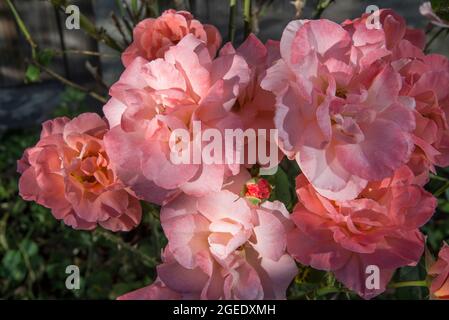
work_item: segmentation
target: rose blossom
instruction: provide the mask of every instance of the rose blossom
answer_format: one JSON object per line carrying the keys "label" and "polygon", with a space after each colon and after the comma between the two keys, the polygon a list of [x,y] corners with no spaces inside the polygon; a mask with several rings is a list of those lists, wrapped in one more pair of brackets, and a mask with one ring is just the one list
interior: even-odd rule
{"label": "rose blossom", "polygon": [[[307,21],[292,21],[285,29],[281,39],[281,59],[269,69],[262,83],[264,89],[273,91],[276,96],[276,109],[275,124],[279,132],[281,147],[288,156],[296,159],[303,173],[311,183],[322,195],[335,200],[350,200],[355,198],[366,186],[369,181],[382,179],[392,175],[394,171],[409,161],[414,146],[411,134],[415,127],[413,112],[413,100],[399,95],[402,85],[401,77],[392,66],[379,63],[368,64],[360,54],[350,33],[337,24],[327,20]],[[373,51],[374,61],[384,54],[382,48],[378,48]]]}
{"label": "rose blossom", "polygon": [[446,167],[449,165],[449,128],[448,124],[449,108],[449,92],[445,88],[449,87],[449,60],[443,56],[435,54],[427,55],[420,53],[412,59],[402,59],[397,62],[395,67],[401,75],[403,79],[403,87],[400,94],[413,98],[416,106],[414,110],[414,114],[416,123],[416,128],[413,133],[414,142],[416,146],[409,163],[410,168],[413,170],[417,178],[417,182],[423,185],[428,182],[428,176],[429,170],[435,173],[435,166]]}
{"label": "rose blossom", "polygon": [[197,20],[193,18],[192,14],[186,11],[176,11],[171,9],[163,12],[161,16],[155,19],[149,18],[142,21],[136,26],[133,32],[133,42],[125,51],[122,55],[122,61],[126,68],[136,57],[142,57],[148,60],[163,58],[166,51],[172,46],[176,45],[186,34],[191,34],[205,43],[209,52],[211,57],[215,57],[217,51],[221,44],[221,37],[219,32],[214,26],[206,24],[202,24]]}
{"label": "rose blossom", "polygon": [[[110,93],[112,97],[103,109],[112,130],[105,136],[105,143],[113,165],[120,179],[126,183],[140,197],[150,202],[161,203],[170,195],[179,191],[196,196],[220,190],[225,176],[238,173],[240,167],[222,158],[220,163],[198,163],[192,162],[176,164],[171,161],[170,137],[174,130],[182,129],[191,133],[191,142],[199,137],[193,137],[193,121],[201,121],[202,130],[212,128],[223,134],[224,129],[243,128],[243,123],[239,116],[231,111],[241,90],[248,84],[250,71],[244,59],[238,55],[223,55],[212,61],[204,43],[189,34],[166,52],[164,57],[150,62],[138,57],[127,68],[118,82],[111,87]],[[190,150],[182,143],[176,143],[176,148]],[[195,147],[195,143],[191,143],[191,153]]]}
{"label": "rose blossom", "polygon": [[400,93],[401,98],[412,107],[416,123],[416,127],[413,133],[413,139],[415,147],[408,164],[416,176],[416,182],[422,185],[428,182],[429,170],[435,172],[434,166],[445,167],[449,165],[449,134],[446,115],[449,110],[449,93],[443,89],[449,85],[449,61],[443,56],[434,54],[426,55],[423,51],[425,44],[425,35],[423,31],[407,28],[405,20],[397,14],[390,10],[381,10],[379,18],[382,28],[369,30],[366,25],[369,14],[365,14],[360,18],[344,21],[343,26],[352,36],[356,50],[356,55],[360,55],[364,65],[369,66],[373,64],[391,65],[402,76],[402,87]]}
{"label": "rose blossom", "polygon": [[161,222],[169,243],[164,252],[162,264],[157,267],[158,277],[156,284],[126,295],[121,298],[161,298],[165,292],[167,298],[236,299],[285,299],[286,290],[298,270],[293,260],[286,252],[286,232],[290,227],[288,212],[281,202],[265,202],[260,206],[252,206],[244,199],[233,193],[244,186],[241,182],[227,189],[198,198],[194,198],[183,194],[166,204],[161,211]]}
{"label": "rose blossom", "polygon": [[[236,50],[229,41],[220,51],[220,56],[230,56],[237,55],[244,58],[250,69],[250,80],[242,89],[239,93],[237,100],[231,110],[241,120],[244,129],[255,130],[257,145],[262,142],[257,141],[262,139],[266,140],[266,145],[265,154],[269,157],[273,157],[274,153],[278,153],[277,156],[278,161],[282,161],[282,154],[277,145],[278,142],[268,133],[270,129],[275,129],[274,121],[275,109],[275,97],[272,92],[265,90],[261,87],[261,82],[265,75],[267,70],[280,56],[279,45],[279,41],[268,40],[264,45],[254,34],[250,34],[242,44]],[[265,168],[271,167],[261,160],[257,157],[256,162]],[[198,112],[209,113],[207,104]],[[246,144],[242,151],[247,156],[249,148]],[[259,134],[259,129],[265,130],[266,134],[265,136]],[[245,157],[248,168],[254,163],[247,163],[249,158]]]}
{"label": "rose blossom", "polygon": [[444,243],[443,247],[441,248],[438,256],[438,260],[429,267],[428,273],[432,280],[430,288],[430,292],[432,297],[438,299],[445,300],[449,300],[449,247],[447,243]]}
{"label": "rose blossom", "polygon": [[92,113],[85,113],[71,120],[64,117],[44,122],[39,142],[35,146],[25,150],[23,157],[18,162],[18,170],[22,175],[19,181],[19,193],[23,199],[37,203],[51,209],[55,218],[76,229],[94,229],[97,224],[112,231],[126,231],[131,229],[139,223],[141,218],[141,209],[139,201],[129,192],[117,178],[110,165],[109,158],[105,151],[102,138],[108,129],[107,123],[96,114]]}
{"label": "rose blossom", "polygon": [[244,124],[244,129],[251,128],[256,129],[260,128],[269,129],[274,128],[275,97],[272,92],[262,89],[260,83],[265,75],[267,69],[280,57],[279,46],[279,42],[270,40],[264,45],[254,34],[250,34],[242,44],[236,50],[231,43],[227,43],[220,51],[220,56],[229,56],[238,55],[244,58],[250,69],[250,80],[240,93],[236,103],[233,107],[232,111],[238,114]]}
{"label": "rose blossom", "polygon": [[350,34],[353,42],[352,54],[359,59],[359,62],[362,67],[368,67],[374,63],[390,63],[401,58],[406,58],[410,53],[414,54],[423,50],[425,46],[426,40],[425,33],[419,29],[408,28],[405,19],[390,9],[382,9],[379,13],[379,17],[380,29],[373,28],[369,20],[372,14],[367,13],[353,20],[347,20],[342,23],[342,27]]}
{"label": "rose blossom", "polygon": [[[411,184],[414,178],[413,174],[406,165],[396,171],[394,176],[381,181],[369,183],[357,199],[346,201],[333,201],[319,195],[303,174],[298,177],[296,183],[299,202],[294,209],[291,217],[296,226],[288,235],[288,251],[298,262],[321,270],[332,271],[338,280],[364,298],[369,299],[383,292],[395,269],[408,265],[416,265],[422,255],[424,247],[424,238],[418,228],[428,221],[432,215],[437,203],[436,199],[420,186]],[[367,267],[371,265],[378,266],[380,273],[380,289],[370,289],[365,286]]]}

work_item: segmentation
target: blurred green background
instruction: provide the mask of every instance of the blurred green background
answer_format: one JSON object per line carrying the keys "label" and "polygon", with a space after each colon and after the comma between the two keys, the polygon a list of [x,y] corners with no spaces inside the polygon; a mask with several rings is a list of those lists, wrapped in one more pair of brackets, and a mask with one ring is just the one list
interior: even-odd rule
{"label": "blurred green background", "polygon": [[[34,203],[23,201],[18,195],[18,175],[16,171],[16,160],[20,158],[25,148],[33,145],[37,142],[40,132],[40,127],[25,129],[7,130],[0,134],[0,298],[29,299],[81,298],[98,299],[113,299],[126,292],[150,283],[154,276],[154,267],[165,243],[159,224],[155,209],[146,205],[142,224],[130,233],[114,234],[99,230],[92,232],[72,230],[53,218],[49,210]],[[73,116],[88,109],[85,103],[86,97],[84,93],[67,88],[61,96],[60,105],[56,107],[54,116],[64,115]],[[73,264],[80,267],[81,285],[80,290],[69,290],[65,288],[66,267]]]}

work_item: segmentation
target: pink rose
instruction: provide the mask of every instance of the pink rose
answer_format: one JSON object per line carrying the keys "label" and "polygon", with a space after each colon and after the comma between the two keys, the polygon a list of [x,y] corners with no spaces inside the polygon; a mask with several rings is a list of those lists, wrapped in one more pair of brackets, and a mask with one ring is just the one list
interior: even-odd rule
{"label": "pink rose", "polygon": [[[228,42],[220,51],[220,56],[232,56],[237,55],[244,58],[250,69],[250,79],[247,85],[242,87],[236,102],[231,110],[242,121],[243,129],[255,130],[256,140],[259,146],[259,140],[263,139],[266,140],[265,155],[272,158],[268,164],[266,159],[260,159],[257,154],[256,162],[265,168],[272,167],[282,160],[283,156],[277,145],[278,141],[270,136],[270,130],[275,128],[274,122],[275,112],[275,96],[272,92],[262,89],[260,84],[266,73],[266,70],[274,64],[274,62],[280,58],[279,41],[268,40],[265,46],[254,34],[250,34],[244,42],[236,49]],[[208,106],[206,103],[198,113],[210,113]],[[241,151],[247,154],[249,148],[246,144]],[[259,134],[259,129],[265,130],[266,136]],[[247,163],[247,167],[251,167],[254,163]],[[277,156],[278,162],[274,161],[274,156]]]}
{"label": "pink rose", "polygon": [[22,175],[19,181],[19,193],[23,199],[37,203],[51,209],[55,218],[76,229],[93,229],[98,225],[113,231],[126,231],[131,229],[139,223],[141,218],[141,209],[139,201],[133,196],[117,178],[110,165],[109,158],[104,148],[103,137],[108,129],[107,123],[96,114],[92,113],[85,113],[71,120],[67,118],[57,118],[44,123],[43,128],[39,142],[34,147],[26,149],[23,156],[18,162],[18,170]]}
{"label": "pink rose", "polygon": [[431,265],[428,271],[429,276],[432,278],[430,289],[431,296],[436,299],[445,300],[449,300],[449,247],[447,243],[444,243],[443,247],[440,250],[437,261]]}
{"label": "pink rose", "polygon": [[[348,201],[332,201],[320,195],[302,174],[296,179],[299,202],[294,209],[291,217],[296,226],[288,235],[288,251],[298,262],[321,270],[332,271],[338,280],[364,298],[369,299],[383,292],[395,269],[408,265],[416,265],[422,255],[424,247],[424,238],[418,229],[431,218],[437,203],[436,199],[422,188],[412,184],[414,177],[407,165],[396,171],[394,176],[378,182],[369,183],[357,199]],[[379,289],[366,287],[367,269],[371,265],[378,267],[380,272]]]}
{"label": "pink rose", "polygon": [[[212,61],[204,43],[191,35],[187,35],[175,46],[166,51],[164,57],[149,62],[141,58],[136,58],[126,69],[118,82],[111,87],[110,94],[112,98],[103,108],[111,128],[105,139],[107,150],[119,178],[130,187],[141,198],[154,203],[161,203],[169,196],[180,191],[196,196],[221,190],[223,179],[228,175],[237,174],[240,168],[223,157],[216,163],[193,162],[191,157],[187,163],[174,163],[171,158],[170,137],[174,130],[182,129],[188,132],[192,143],[199,136],[192,121],[201,121],[201,134],[205,129],[212,128],[222,133],[225,129],[244,128],[240,117],[231,111],[240,93],[249,82],[250,71],[244,59],[238,55],[224,55]],[[183,150],[190,150],[182,141],[175,146]],[[190,143],[192,154],[197,149],[196,144]]]}
{"label": "pink rose", "polygon": [[449,85],[449,60],[443,56],[435,54],[427,55],[422,54],[412,59],[402,59],[396,63],[396,68],[403,78],[403,87],[401,91],[401,95],[406,95],[414,100],[414,114],[416,122],[416,127],[413,133],[413,137],[416,147],[412,155],[409,165],[412,169],[417,177],[417,182],[423,185],[427,183],[429,170],[435,173],[435,166],[444,167],[449,166],[449,93],[446,89]]}
{"label": "pink rose", "polygon": [[354,199],[366,186],[369,181],[382,179],[392,175],[394,171],[409,161],[414,146],[411,134],[415,127],[415,122],[409,99],[399,96],[402,85],[401,76],[392,66],[374,62],[382,55],[383,48],[376,48],[373,52],[373,62],[364,61],[365,54],[359,54],[355,38],[339,25],[327,20],[293,21],[286,28],[281,39],[281,59],[275,65],[268,69],[266,77],[262,80],[262,88],[272,91],[276,96],[276,108],[275,123],[283,151],[291,158],[295,158],[304,174],[318,192],[328,198],[341,201]]}
{"label": "pink rose", "polygon": [[[228,190],[224,190],[199,198],[195,198],[182,194],[164,206],[161,211],[161,222],[169,243],[163,255],[163,263],[157,267],[158,278],[166,289],[170,289],[177,297],[209,299],[285,299],[286,290],[297,271],[294,261],[286,252],[286,232],[291,227],[288,218],[288,213],[283,204],[279,202],[265,202],[260,207],[252,206],[243,198]],[[160,285],[152,285],[144,289],[140,289],[139,294],[126,295],[131,298],[148,297],[159,297]],[[244,187],[242,183],[230,187],[235,190]]]}
{"label": "pink rose", "polygon": [[358,59],[361,67],[369,67],[371,64],[380,62],[387,63],[412,55],[416,53],[422,54],[426,41],[425,33],[419,29],[408,28],[405,19],[390,9],[381,9],[379,15],[379,28],[376,28],[372,14],[368,13],[363,15],[359,18],[352,20],[347,20],[342,23],[343,28],[350,34],[353,44],[351,55]]}
{"label": "pink rose", "polygon": [[[449,114],[449,95],[447,91],[441,89],[449,85],[449,62],[445,57],[433,54],[429,55],[424,55],[425,36],[423,31],[407,28],[405,20],[391,10],[380,10],[380,21],[382,28],[369,30],[366,25],[369,14],[365,14],[360,18],[342,23],[344,27],[352,36],[355,49],[353,55],[361,57],[360,61],[367,67],[373,64],[391,65],[402,77],[402,87],[399,95],[404,103],[414,112],[416,127],[413,133],[415,148],[408,164],[416,176],[416,182],[422,185],[427,183],[429,170],[435,172],[434,166],[445,167],[449,165],[449,134],[446,114]],[[428,5],[424,3],[423,8]]]}
{"label": "pink rose", "polygon": [[176,11],[171,9],[166,11],[159,17],[155,19],[149,18],[142,21],[135,27],[133,37],[133,42],[125,51],[122,55],[122,61],[126,68],[137,57],[141,57],[150,60],[164,57],[165,52],[172,46],[176,45],[186,34],[191,34],[205,43],[211,57],[215,57],[217,51],[221,44],[221,37],[219,32],[213,25],[204,24],[193,18],[192,14],[186,11]]}
{"label": "pink rose", "polygon": [[267,70],[280,57],[279,46],[279,42],[270,40],[264,45],[255,35],[250,34],[243,44],[235,50],[231,43],[227,43],[220,51],[220,56],[229,56],[238,55],[244,58],[250,69],[250,80],[240,93],[238,99],[238,103],[233,107],[233,111],[239,115],[243,122],[245,129],[249,128],[256,129],[260,128],[269,129],[274,128],[275,97],[272,93],[261,88],[260,84]]}

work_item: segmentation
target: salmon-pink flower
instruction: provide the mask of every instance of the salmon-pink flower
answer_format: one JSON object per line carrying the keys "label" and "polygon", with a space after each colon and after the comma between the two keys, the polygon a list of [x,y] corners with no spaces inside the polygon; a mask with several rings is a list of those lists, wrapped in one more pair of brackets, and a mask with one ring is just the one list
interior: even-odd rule
{"label": "salmon-pink flower", "polygon": [[[250,34],[242,44],[236,50],[231,43],[227,43],[220,51],[220,56],[230,56],[237,55],[244,58],[250,69],[250,78],[248,84],[242,88],[234,105],[231,110],[241,120],[244,129],[254,130],[256,134],[257,145],[263,141],[266,141],[265,154],[268,157],[274,157],[276,152],[277,161],[282,160],[282,154],[277,145],[278,141],[267,132],[275,128],[274,122],[275,108],[275,96],[272,92],[262,89],[261,82],[265,75],[268,68],[272,66],[274,62],[280,58],[279,41],[268,40],[264,45],[254,34]],[[278,162],[271,160],[267,166],[266,160],[257,158],[255,162],[266,168]],[[206,104],[201,112],[206,113],[210,113]],[[247,144],[243,151],[247,156],[249,149]],[[265,130],[265,135],[259,134],[259,129]],[[246,162],[248,166],[255,164]]]}
{"label": "salmon-pink flower", "polygon": [[[163,263],[157,267],[158,278],[163,284],[164,288],[172,290],[179,297],[210,299],[285,299],[286,290],[297,271],[294,261],[286,252],[286,233],[291,227],[287,210],[281,202],[265,202],[260,206],[252,206],[232,191],[226,189],[200,198],[195,198],[182,194],[166,204],[161,211],[161,222],[169,243],[164,253]],[[139,293],[151,297],[159,297],[153,293],[161,291],[153,285]],[[243,188],[243,183],[229,188],[234,190]],[[131,294],[130,298],[138,298],[138,296]]]}
{"label": "salmon-pink flower", "polygon": [[449,245],[445,242],[443,246],[440,250],[437,261],[433,263],[430,267],[428,271],[429,276],[432,278],[430,289],[431,296],[436,299],[445,300],[449,300]]}
{"label": "salmon-pink flower", "polygon": [[421,30],[407,27],[405,19],[390,9],[382,9],[379,13],[379,28],[373,25],[372,14],[367,13],[353,20],[347,20],[342,23],[343,28],[350,34],[353,42],[353,46],[351,54],[353,57],[358,59],[361,67],[368,67],[372,64],[387,63],[406,57],[410,54],[421,53],[424,48],[426,41],[425,33]]}
{"label": "salmon-pink flower", "polygon": [[[321,270],[332,271],[338,280],[364,298],[369,299],[383,292],[395,269],[408,265],[414,265],[419,261],[424,249],[424,238],[418,228],[428,221],[432,215],[437,203],[436,199],[421,187],[412,184],[414,177],[408,166],[403,166],[391,177],[378,182],[370,182],[357,199],[346,201],[332,201],[320,195],[307,180],[303,174],[298,177],[296,183],[299,202],[294,209],[291,217],[296,226],[288,235],[288,251],[298,262]],[[379,288],[366,287],[369,266],[376,266],[380,272]]]}
{"label": "salmon-pink flower", "polygon": [[39,142],[33,147],[27,149],[22,158],[18,162],[18,170],[22,175],[19,181],[19,192],[23,199],[37,203],[51,209],[55,218],[76,229],[92,229],[98,225],[113,231],[126,231],[131,229],[139,223],[141,218],[141,209],[139,201],[133,196],[117,178],[111,167],[108,155],[105,151],[103,143],[103,138],[108,129],[107,123],[96,114],[92,113],[85,113],[71,120],[67,118],[57,118],[44,123]]}
{"label": "salmon-pink flower", "polygon": [[293,21],[285,29],[280,43],[281,59],[267,71],[267,75],[262,82],[262,87],[275,93],[276,97],[276,108],[275,123],[283,151],[291,158],[296,158],[301,170],[317,191],[327,198],[341,201],[354,199],[366,186],[369,181],[382,179],[392,175],[394,171],[409,161],[414,146],[411,134],[415,127],[413,112],[413,100],[399,95],[402,85],[401,76],[389,65],[363,62],[363,55],[358,55],[353,39],[350,33],[337,24],[327,20]]}
{"label": "salmon-pink flower", "polygon": [[414,142],[416,146],[409,163],[410,168],[413,170],[417,178],[417,182],[423,185],[427,183],[429,170],[435,173],[435,166],[444,167],[449,166],[449,128],[448,124],[449,116],[449,91],[444,89],[449,86],[449,60],[445,57],[437,54],[425,55],[423,53],[411,59],[401,59],[395,63],[395,67],[401,75],[403,79],[403,87],[401,91],[401,95],[407,96],[413,99],[415,105],[414,114],[416,122],[416,127],[413,133]]}
{"label": "salmon-pink flower", "polygon": [[191,34],[205,43],[209,52],[211,57],[215,57],[217,51],[221,44],[221,36],[218,30],[214,26],[206,24],[202,24],[192,16],[192,14],[186,11],[178,11],[172,9],[164,11],[161,16],[155,19],[149,18],[142,21],[136,26],[133,32],[133,42],[125,51],[122,55],[122,61],[126,68],[137,57],[141,57],[150,60],[164,57],[165,52],[172,46],[176,45],[186,34]]}
{"label": "salmon-pink flower", "polygon": [[353,55],[360,56],[362,65],[368,67],[373,64],[390,65],[402,76],[402,87],[400,93],[401,99],[413,109],[416,123],[416,127],[413,133],[415,148],[408,164],[415,174],[417,183],[423,185],[428,182],[429,170],[435,172],[434,166],[445,167],[449,165],[449,137],[447,120],[449,95],[447,91],[441,89],[448,86],[449,76],[449,61],[445,57],[435,54],[425,55],[423,51],[425,43],[424,31],[407,28],[405,20],[391,10],[381,10],[379,17],[381,25],[381,29],[367,29],[368,13],[357,19],[345,21],[342,26],[351,34],[355,48]]}
{"label": "salmon-pink flower", "polygon": [[[366,23],[369,15],[365,15],[358,19],[345,21],[342,26],[352,35],[358,56],[362,56],[361,61],[367,66],[374,64],[391,64],[396,71],[400,73],[403,81],[400,95],[404,101],[408,101],[409,106],[413,106],[416,125],[413,135],[415,147],[408,164],[416,176],[416,182],[422,185],[427,183],[429,170],[435,172],[434,166],[445,166],[449,165],[448,139],[449,135],[447,122],[448,96],[447,92],[440,89],[447,86],[448,79],[449,63],[445,57],[433,54],[429,55],[424,54],[425,35],[422,31],[408,28],[406,26],[405,20],[391,10],[381,10],[380,17],[382,28],[368,30]],[[428,5],[424,4],[422,10]]]}
{"label": "salmon-pink flower", "polygon": [[[191,142],[196,139],[193,121],[200,121],[203,129],[214,128],[223,134],[224,129],[243,128],[242,119],[231,111],[240,93],[249,82],[250,72],[248,65],[240,55],[224,55],[212,60],[204,43],[191,35],[187,35],[175,46],[166,51],[164,57],[149,62],[141,58],[136,58],[127,68],[117,83],[112,86],[110,93],[112,97],[103,109],[112,129],[105,137],[106,147],[119,177],[123,181],[140,197],[150,202],[161,203],[171,194],[181,191],[196,196],[220,190],[225,176],[238,173],[240,166],[232,163],[227,166],[228,161],[223,157],[221,162],[209,164],[204,162],[172,163],[170,156],[170,137],[174,130],[182,129],[191,133]],[[179,143],[181,149],[186,147]]]}
{"label": "salmon-pink flower", "polygon": [[275,97],[272,92],[262,89],[260,83],[265,75],[267,69],[280,57],[279,46],[279,42],[270,40],[264,45],[255,35],[250,34],[244,42],[235,50],[231,43],[227,43],[220,51],[220,56],[227,56],[238,55],[244,58],[250,69],[250,80],[240,93],[236,103],[233,107],[233,112],[237,113],[244,123],[244,129],[248,128],[257,129],[261,128],[268,129],[274,128]]}

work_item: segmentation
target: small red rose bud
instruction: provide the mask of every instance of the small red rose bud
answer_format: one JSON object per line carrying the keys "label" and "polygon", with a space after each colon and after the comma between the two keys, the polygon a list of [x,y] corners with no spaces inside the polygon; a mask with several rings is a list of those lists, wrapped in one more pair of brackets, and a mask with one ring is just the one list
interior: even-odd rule
{"label": "small red rose bud", "polygon": [[267,180],[262,178],[255,178],[248,181],[245,186],[246,188],[245,197],[246,197],[259,200],[260,202],[269,198],[272,190],[271,186]]}

